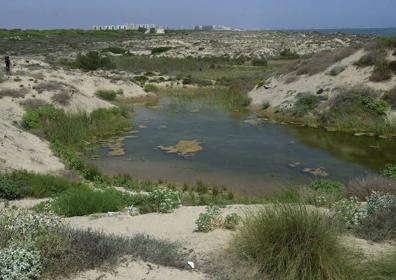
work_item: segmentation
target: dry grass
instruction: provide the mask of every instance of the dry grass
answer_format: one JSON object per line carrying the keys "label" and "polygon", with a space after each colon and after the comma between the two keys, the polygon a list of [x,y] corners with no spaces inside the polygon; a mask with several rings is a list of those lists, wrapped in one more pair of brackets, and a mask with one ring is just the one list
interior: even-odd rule
{"label": "dry grass", "polygon": [[24,88],[19,88],[21,89],[4,89],[0,90],[0,99],[4,97],[20,98],[24,98],[28,92],[28,90]]}
{"label": "dry grass", "polygon": [[52,96],[51,99],[52,101],[61,105],[65,106],[69,104],[71,99],[71,95],[68,93],[64,91],[62,92],[60,92]]}
{"label": "dry grass", "polygon": [[48,105],[48,103],[44,100],[42,99],[30,98],[25,100],[21,102],[20,101],[20,105],[24,107],[26,109],[36,109],[40,107],[42,107]]}
{"label": "dry grass", "polygon": [[376,175],[370,175],[368,176],[354,179],[349,182],[345,190],[348,197],[352,196],[356,196],[360,201],[365,201],[367,197],[369,197],[372,192],[375,191],[383,193],[396,194],[396,182],[388,179],[382,176]]}

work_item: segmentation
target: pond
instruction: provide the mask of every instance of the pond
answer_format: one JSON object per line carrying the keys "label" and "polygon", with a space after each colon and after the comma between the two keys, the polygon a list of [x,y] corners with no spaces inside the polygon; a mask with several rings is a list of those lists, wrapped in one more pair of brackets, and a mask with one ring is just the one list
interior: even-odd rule
{"label": "pond", "polygon": [[[261,120],[251,113],[235,112],[215,98],[206,95],[202,97],[187,98],[180,96],[162,96],[156,106],[139,105],[135,107],[135,115],[132,120],[133,131],[126,133],[125,137],[115,141],[116,153],[107,146],[99,147],[93,160],[100,170],[108,174],[128,174],[137,178],[190,184],[200,181],[219,186],[225,186],[234,191],[252,195],[260,195],[272,192],[286,185],[295,185],[308,182],[314,178],[325,177],[346,182],[352,178],[378,172],[388,163],[395,163],[396,141],[366,137],[358,137],[343,133],[329,132],[318,129],[279,124]],[[188,146],[185,154],[177,149],[183,146]]]}

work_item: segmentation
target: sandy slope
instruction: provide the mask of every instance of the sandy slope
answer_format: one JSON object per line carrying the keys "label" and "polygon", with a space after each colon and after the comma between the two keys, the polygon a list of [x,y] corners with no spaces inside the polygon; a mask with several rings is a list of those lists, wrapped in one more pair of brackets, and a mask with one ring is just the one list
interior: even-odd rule
{"label": "sandy slope", "polygon": [[[248,96],[252,98],[252,105],[256,106],[260,106],[265,102],[269,102],[272,108],[279,106],[285,108],[293,105],[296,102],[298,93],[308,93],[315,94],[320,90],[327,92],[329,97],[335,96],[338,92],[338,88],[350,88],[358,86],[365,86],[380,91],[389,90],[396,86],[396,75],[389,81],[378,83],[370,82],[369,79],[374,67],[358,68],[352,64],[360,59],[366,52],[361,49],[350,56],[332,65],[326,71],[311,76],[303,75],[293,82],[285,82],[295,75],[293,72],[279,77],[275,77],[264,87],[257,88],[250,92]],[[335,66],[340,66],[345,67],[345,70],[335,77],[327,73]],[[396,57],[388,57],[393,61]]]}
{"label": "sandy slope", "polygon": [[[49,65],[39,58],[25,57],[13,58],[13,75],[0,84],[0,90],[14,90],[23,93],[24,97],[0,97],[0,169],[24,169],[37,172],[56,172],[64,169],[63,164],[52,153],[47,142],[21,129],[20,122],[24,111],[23,102],[40,99],[44,102],[63,108],[68,111],[85,111],[90,112],[99,108],[108,108],[115,105],[95,97],[96,90],[123,90],[122,98],[127,98],[147,95],[142,88],[127,80],[117,80],[106,77],[106,72],[101,75],[85,73],[80,71],[69,71],[61,69],[54,69]],[[64,105],[53,102],[52,97],[62,91],[70,95],[69,103]],[[57,85],[49,90],[38,91],[34,88],[43,84]]]}

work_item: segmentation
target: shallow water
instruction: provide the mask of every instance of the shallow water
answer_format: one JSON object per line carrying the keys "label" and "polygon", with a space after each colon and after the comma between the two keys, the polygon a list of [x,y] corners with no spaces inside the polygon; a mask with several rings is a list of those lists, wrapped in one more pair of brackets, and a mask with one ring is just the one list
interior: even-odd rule
{"label": "shallow water", "polygon": [[[93,160],[102,171],[109,174],[129,174],[140,179],[163,180],[180,183],[194,183],[199,180],[218,185],[223,185],[235,191],[253,195],[258,195],[270,192],[285,185],[302,183],[314,179],[313,175],[302,171],[306,168],[324,168],[331,178],[346,182],[354,177],[376,172],[389,163],[395,163],[396,141],[364,137],[355,137],[348,134],[329,132],[316,129],[284,125],[259,120],[252,114],[236,114],[208,98],[187,99],[178,97],[162,97],[157,107],[147,107],[140,105],[135,108],[136,114],[131,122],[137,133],[129,134],[138,137],[124,139],[125,156],[108,156],[109,148],[101,146],[97,152],[97,158]],[[202,143],[203,150],[187,157],[166,153],[156,147],[161,146],[175,146],[181,140],[196,140]]]}

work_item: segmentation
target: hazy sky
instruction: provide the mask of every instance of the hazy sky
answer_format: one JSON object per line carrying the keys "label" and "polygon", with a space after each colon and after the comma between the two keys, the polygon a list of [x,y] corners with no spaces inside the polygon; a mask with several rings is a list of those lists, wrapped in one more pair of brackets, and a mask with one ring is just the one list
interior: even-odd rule
{"label": "hazy sky", "polygon": [[230,26],[246,28],[296,28],[331,28],[354,27],[396,27],[396,0],[0,0],[0,28],[89,28],[95,24],[151,23],[172,27],[190,27],[197,24],[222,24]]}

